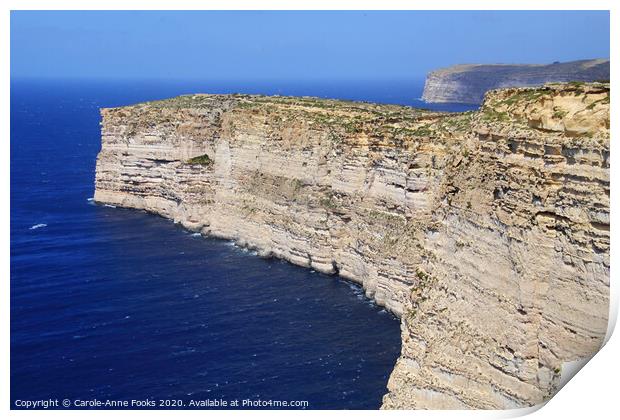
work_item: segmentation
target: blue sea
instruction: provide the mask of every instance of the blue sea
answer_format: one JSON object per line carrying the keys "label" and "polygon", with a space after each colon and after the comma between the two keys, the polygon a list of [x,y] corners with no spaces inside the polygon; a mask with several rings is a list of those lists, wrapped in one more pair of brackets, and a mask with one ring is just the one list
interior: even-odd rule
{"label": "blue sea", "polygon": [[[189,401],[228,402],[259,401],[263,405],[244,408],[278,408],[277,401],[307,401],[306,409],[378,409],[386,389],[387,379],[400,352],[400,321],[365,297],[361,288],[335,276],[324,275],[274,259],[263,259],[227,241],[199,237],[160,217],[138,211],[93,204],[95,159],[100,148],[99,107],[112,107],[188,93],[253,93],[318,96],[432,107],[417,100],[423,87],[421,82],[311,84],[170,82],[20,80],[11,82],[11,192],[10,367],[12,408],[23,408],[26,401],[57,399],[73,409],[82,401],[92,405],[96,401],[140,401],[140,408],[188,408]],[[463,111],[472,107],[442,104],[435,109]]]}

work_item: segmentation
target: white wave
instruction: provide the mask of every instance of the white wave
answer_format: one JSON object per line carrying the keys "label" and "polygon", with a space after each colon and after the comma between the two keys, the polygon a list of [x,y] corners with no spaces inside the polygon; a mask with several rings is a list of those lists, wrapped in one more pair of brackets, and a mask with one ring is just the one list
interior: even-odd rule
{"label": "white wave", "polygon": [[115,208],[117,207],[115,205],[105,204],[104,203],[104,207]]}
{"label": "white wave", "polygon": [[41,228],[47,227],[47,224],[42,223],[40,224],[36,224],[30,227],[29,230],[35,230]]}

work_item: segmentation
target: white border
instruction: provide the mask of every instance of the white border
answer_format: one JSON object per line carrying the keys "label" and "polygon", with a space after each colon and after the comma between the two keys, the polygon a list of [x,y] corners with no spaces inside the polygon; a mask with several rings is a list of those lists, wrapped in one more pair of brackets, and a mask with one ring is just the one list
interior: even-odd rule
{"label": "white border", "polygon": [[[10,10],[127,10],[146,9],[157,10],[204,9],[219,10],[256,9],[275,10],[340,10],[344,9],[377,10],[387,9],[404,10],[611,10],[611,37],[612,81],[618,80],[614,60],[620,24],[617,12],[619,2],[603,0],[577,1],[523,0],[519,1],[511,0],[494,1],[490,0],[434,0],[428,3],[386,0],[375,2],[360,0],[354,2],[332,0],[264,1],[232,0],[210,3],[187,0],[166,1],[108,0],[91,0],[87,2],[64,0],[54,2],[42,0],[22,1],[9,0],[2,3],[4,11],[0,19],[2,70],[0,113],[0,125],[2,132],[0,173],[2,197],[1,209],[4,222],[0,228],[2,233],[2,259],[3,299],[1,307],[2,328],[1,369],[2,377],[0,403],[0,410],[9,412],[9,392],[10,388],[9,363],[10,334],[9,313],[10,291],[9,287],[10,259],[9,224],[10,220],[9,189],[10,163],[9,128],[10,88]],[[403,419],[416,418],[507,418],[535,412],[529,416],[536,419],[609,418],[617,416],[619,403],[617,383],[619,368],[620,345],[616,336],[610,336],[617,320],[619,291],[612,281],[608,343],[587,365],[575,380],[570,381],[542,410],[528,409],[507,411],[299,411],[292,415],[302,418],[318,416],[364,419],[378,416]],[[269,418],[284,419],[290,416],[292,412],[278,411],[187,411],[101,411],[86,412],[80,411],[10,411],[9,416],[17,418],[34,418],[40,416],[51,418],[81,418],[86,415],[96,418],[139,418],[158,419],[172,417],[203,418],[207,416],[214,418]],[[616,249],[615,219],[612,211],[612,242],[611,265],[613,274],[618,260]],[[617,208],[618,194],[613,187],[611,193],[611,208]],[[612,104],[612,134],[616,129],[617,114]],[[612,185],[616,185],[618,176],[612,165],[611,173]],[[612,97],[617,98],[618,90],[612,82]],[[612,139],[611,146],[613,156],[615,147]]]}

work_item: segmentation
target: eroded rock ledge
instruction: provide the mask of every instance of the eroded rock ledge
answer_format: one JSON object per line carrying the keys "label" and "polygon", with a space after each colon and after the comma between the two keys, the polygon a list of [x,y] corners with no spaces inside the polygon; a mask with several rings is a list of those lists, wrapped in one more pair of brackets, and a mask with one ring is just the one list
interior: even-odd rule
{"label": "eroded rock ledge", "polygon": [[102,149],[97,160],[95,201],[156,212],[204,234],[233,239],[268,256],[274,256],[327,273],[335,273],[363,285],[367,295],[402,318],[402,353],[390,377],[383,408],[508,408],[538,404],[554,393],[563,363],[589,356],[599,348],[606,333],[609,296],[609,85],[576,83],[532,89],[512,89],[489,92],[480,111],[460,114],[444,114],[396,106],[316,99],[235,95],[193,95],[102,111]]}

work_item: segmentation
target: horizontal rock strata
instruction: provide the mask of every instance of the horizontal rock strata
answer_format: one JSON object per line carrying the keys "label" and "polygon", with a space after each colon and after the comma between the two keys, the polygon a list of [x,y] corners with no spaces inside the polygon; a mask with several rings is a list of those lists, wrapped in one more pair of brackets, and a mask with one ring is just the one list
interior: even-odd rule
{"label": "horizontal rock strata", "polygon": [[563,84],[534,89],[512,89],[489,92],[481,111],[458,114],[438,113],[397,106],[317,99],[234,95],[193,95],[102,111],[102,148],[97,161],[95,201],[154,212],[206,235],[232,239],[267,256],[272,256],[327,273],[336,273],[363,286],[367,295],[402,318],[402,353],[390,377],[383,408],[507,408],[534,405],[547,399],[557,387],[562,363],[588,357],[600,347],[607,328],[609,293],[609,86],[604,84]]}

